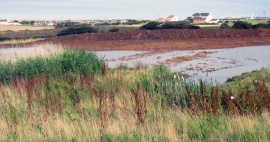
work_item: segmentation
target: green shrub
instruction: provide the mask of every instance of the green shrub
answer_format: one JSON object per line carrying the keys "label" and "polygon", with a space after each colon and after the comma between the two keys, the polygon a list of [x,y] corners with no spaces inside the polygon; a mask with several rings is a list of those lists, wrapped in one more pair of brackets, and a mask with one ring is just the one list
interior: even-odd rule
{"label": "green shrub", "polygon": [[160,28],[158,26],[161,24],[158,22],[153,21],[151,22],[150,22],[142,26],[140,29],[152,30],[156,30]]}
{"label": "green shrub", "polygon": [[63,30],[58,33],[57,36],[62,36],[66,35],[79,34],[90,33],[94,33],[98,32],[98,30],[94,28],[90,27],[83,26],[81,27],[74,27]]}
{"label": "green shrub", "polygon": [[108,31],[110,32],[117,32],[121,29],[117,28],[113,28]]}
{"label": "green shrub", "polygon": [[181,24],[166,24],[162,25],[162,29],[200,29],[200,27],[195,25],[189,24],[179,23]]}
{"label": "green shrub", "polygon": [[252,24],[247,22],[241,21],[237,21],[233,24],[232,28],[235,29],[252,29]]}
{"label": "green shrub", "polygon": [[188,25],[187,29],[200,29],[200,27],[195,25],[189,24],[191,25]]}
{"label": "green shrub", "polygon": [[270,28],[270,24],[258,23],[260,24],[253,25],[253,29],[264,28]]}
{"label": "green shrub", "polygon": [[222,29],[230,29],[230,26],[226,23],[222,23],[219,28]]}
{"label": "green shrub", "polygon": [[0,41],[4,41],[11,40],[13,39],[6,37],[0,37]]}

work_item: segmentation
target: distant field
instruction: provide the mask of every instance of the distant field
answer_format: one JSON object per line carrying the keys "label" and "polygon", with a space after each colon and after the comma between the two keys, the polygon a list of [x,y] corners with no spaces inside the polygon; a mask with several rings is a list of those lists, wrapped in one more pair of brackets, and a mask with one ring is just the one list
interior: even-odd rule
{"label": "distant field", "polygon": [[0,31],[6,31],[10,30],[14,31],[29,30],[37,30],[50,29],[54,29],[54,27],[52,26],[14,26],[4,25],[0,25]]}
{"label": "distant field", "polygon": [[[268,23],[266,22],[270,20],[251,20],[241,19],[240,21],[244,21],[250,23],[254,25],[254,24],[263,23]],[[222,22],[229,21],[230,22],[234,21],[238,21],[240,20],[219,20]]]}
{"label": "distant field", "polygon": [[196,25],[202,28],[219,28],[220,25]]}

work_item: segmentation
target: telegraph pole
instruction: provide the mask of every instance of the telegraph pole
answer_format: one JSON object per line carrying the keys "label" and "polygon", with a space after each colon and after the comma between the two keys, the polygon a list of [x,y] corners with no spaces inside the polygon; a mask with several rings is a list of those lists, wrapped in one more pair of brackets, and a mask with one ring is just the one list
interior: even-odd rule
{"label": "telegraph pole", "polygon": [[265,17],[266,12],[264,11],[263,10],[264,19]]}

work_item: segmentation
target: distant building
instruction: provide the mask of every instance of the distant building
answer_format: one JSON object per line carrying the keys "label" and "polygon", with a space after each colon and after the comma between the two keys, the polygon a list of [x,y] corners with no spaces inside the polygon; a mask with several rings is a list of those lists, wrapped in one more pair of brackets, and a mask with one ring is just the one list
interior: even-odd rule
{"label": "distant building", "polygon": [[209,22],[208,23],[218,24],[219,23],[219,19],[213,19]]}
{"label": "distant building", "polygon": [[254,20],[255,19],[254,16],[253,11],[251,14],[251,17],[248,17],[245,19],[250,20]]}
{"label": "distant building", "polygon": [[7,25],[9,21],[8,19],[0,19],[0,25]]}
{"label": "distant building", "polygon": [[165,22],[167,20],[164,18],[160,18],[156,21],[161,22]]}
{"label": "distant building", "polygon": [[11,25],[15,26],[22,25],[20,23],[16,22],[11,22],[7,23],[7,25]]}
{"label": "distant building", "polygon": [[194,17],[193,19],[192,17],[192,22],[190,22],[194,24],[205,23],[206,19],[205,21],[205,18],[201,17]]}
{"label": "distant building", "polygon": [[57,24],[57,22],[55,21],[51,21],[47,23],[47,26],[56,26]]}
{"label": "distant building", "polygon": [[166,19],[166,21],[179,21],[178,17],[175,15],[169,15]]}
{"label": "distant building", "polygon": [[191,23],[195,24],[202,23],[209,23],[212,19],[213,17],[211,13],[210,12],[206,13],[204,13],[198,12],[200,13],[195,13],[190,17],[187,18],[187,21],[188,19]]}
{"label": "distant building", "polygon": [[0,25],[22,25],[20,23],[16,22],[12,22],[8,19],[0,19]]}

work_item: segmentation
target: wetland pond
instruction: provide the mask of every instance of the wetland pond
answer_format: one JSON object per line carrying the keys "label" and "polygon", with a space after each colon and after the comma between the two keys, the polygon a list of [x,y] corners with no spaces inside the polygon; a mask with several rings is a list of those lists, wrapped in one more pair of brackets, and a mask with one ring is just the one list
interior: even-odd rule
{"label": "wetland pond", "polygon": [[[184,50],[162,51],[123,51],[125,50],[117,51],[94,51],[99,57],[103,58],[107,61],[109,68],[117,68],[120,64],[126,65],[129,67],[134,67],[137,63],[141,63],[153,66],[158,64],[162,64],[168,66],[172,71],[177,72],[182,72],[190,75],[190,79],[194,80],[201,79],[210,81],[221,84],[226,82],[228,78],[239,75],[246,72],[250,72],[254,70],[258,70],[264,67],[270,67],[270,46],[250,46],[248,47],[222,49],[196,50]],[[49,53],[47,49],[38,47],[34,47],[30,48],[4,48],[0,49],[0,60],[11,60],[15,58],[20,58],[27,54],[31,53],[29,57],[33,57],[40,54]],[[12,56],[13,53],[16,56]]]}
{"label": "wetland pond", "polygon": [[246,72],[250,72],[254,70],[258,70],[264,67],[270,67],[270,46],[248,46],[250,47],[245,47],[222,49],[196,50],[184,50],[162,51],[96,51],[96,54],[101,57],[108,61],[108,66],[111,68],[115,68],[122,64],[130,67],[134,67],[137,63],[141,63],[146,64],[150,66],[161,64],[168,66],[172,71],[179,71],[190,75],[190,78],[195,80],[200,79],[206,80],[221,84],[226,82],[228,78],[239,75]]}

